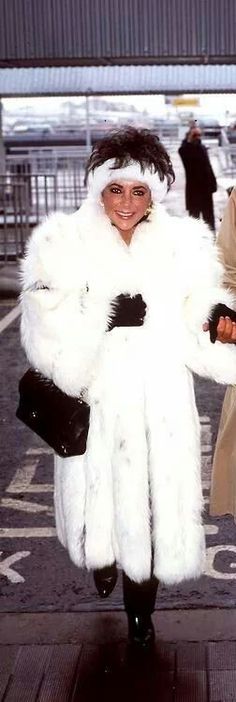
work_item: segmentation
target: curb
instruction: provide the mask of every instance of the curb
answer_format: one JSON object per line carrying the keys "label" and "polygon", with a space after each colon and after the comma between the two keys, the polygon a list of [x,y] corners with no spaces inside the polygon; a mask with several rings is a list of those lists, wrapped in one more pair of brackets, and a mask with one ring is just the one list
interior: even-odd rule
{"label": "curb", "polygon": [[17,263],[13,263],[0,266],[0,298],[18,297],[20,290],[19,270],[19,266]]}

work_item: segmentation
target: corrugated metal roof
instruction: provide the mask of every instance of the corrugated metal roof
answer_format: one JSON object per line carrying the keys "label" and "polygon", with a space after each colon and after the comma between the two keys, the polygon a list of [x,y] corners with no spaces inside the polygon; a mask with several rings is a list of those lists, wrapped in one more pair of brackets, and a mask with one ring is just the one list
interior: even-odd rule
{"label": "corrugated metal roof", "polygon": [[141,63],[153,61],[161,63],[200,62],[208,61],[217,63],[230,61],[236,63],[235,49],[236,41],[236,0],[0,0],[0,61],[2,66],[11,65],[67,65],[72,62],[82,65],[90,63],[97,65],[122,62]]}
{"label": "corrugated metal roof", "polygon": [[234,92],[236,85],[236,65],[164,66],[132,66],[78,67],[25,68],[0,69],[0,97],[58,95],[90,95],[160,93],[168,94],[210,92]]}

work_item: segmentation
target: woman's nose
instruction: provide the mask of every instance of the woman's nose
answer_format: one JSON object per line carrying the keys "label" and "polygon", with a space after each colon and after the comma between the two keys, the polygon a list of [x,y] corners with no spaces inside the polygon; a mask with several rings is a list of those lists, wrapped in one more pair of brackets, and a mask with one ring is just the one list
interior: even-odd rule
{"label": "woman's nose", "polygon": [[124,192],[122,196],[122,204],[123,206],[128,208],[131,204],[131,197],[132,199],[131,193],[127,192]]}

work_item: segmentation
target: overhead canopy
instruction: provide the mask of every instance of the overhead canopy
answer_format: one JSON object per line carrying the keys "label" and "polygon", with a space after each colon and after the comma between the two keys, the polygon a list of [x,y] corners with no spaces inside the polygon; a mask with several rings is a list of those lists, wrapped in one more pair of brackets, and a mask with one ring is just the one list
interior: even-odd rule
{"label": "overhead canopy", "polygon": [[236,63],[235,46],[236,0],[0,0],[0,67],[20,67],[84,65],[153,64],[175,64]]}
{"label": "overhead canopy", "polygon": [[236,92],[236,65],[134,65],[124,66],[116,65],[114,66],[87,66],[83,67],[75,66],[62,67],[12,68],[0,69],[0,96],[5,97],[75,95],[155,94],[208,93],[217,93]]}

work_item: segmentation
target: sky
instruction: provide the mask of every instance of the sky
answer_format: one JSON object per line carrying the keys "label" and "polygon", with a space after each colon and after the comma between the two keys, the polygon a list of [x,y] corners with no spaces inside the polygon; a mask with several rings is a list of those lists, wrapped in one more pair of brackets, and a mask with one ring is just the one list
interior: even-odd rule
{"label": "sky", "polygon": [[[59,108],[62,103],[68,100],[70,100],[79,105],[83,103],[85,98],[84,97],[70,96],[65,96],[61,97],[50,97],[28,98],[10,98],[2,100],[3,104],[6,109],[12,109],[14,110],[21,107],[30,106],[41,111],[43,107],[46,113],[50,113]],[[158,96],[149,95],[145,96],[141,95],[125,95],[113,96],[109,95],[100,97],[114,103],[124,103],[130,105],[134,104],[141,111],[145,109],[156,112],[157,107],[163,108],[164,104],[164,96]]]}
{"label": "sky", "polygon": [[[44,113],[45,115],[54,114],[59,111],[62,103],[69,100],[79,105],[84,102],[84,97],[70,96],[71,97],[65,96],[61,97],[20,98],[10,98],[2,100],[3,106],[8,111],[14,111],[28,106],[32,108],[35,113]],[[102,96],[109,101],[122,103],[129,105],[135,105],[136,108],[141,111],[147,110],[150,114],[155,116],[164,114],[168,108],[165,104],[165,99],[163,95],[128,95],[111,96]],[[210,114],[215,116],[228,112],[236,115],[236,93],[234,94],[211,94],[205,94],[199,95],[200,110],[206,114]],[[190,98],[191,96],[185,96]]]}

